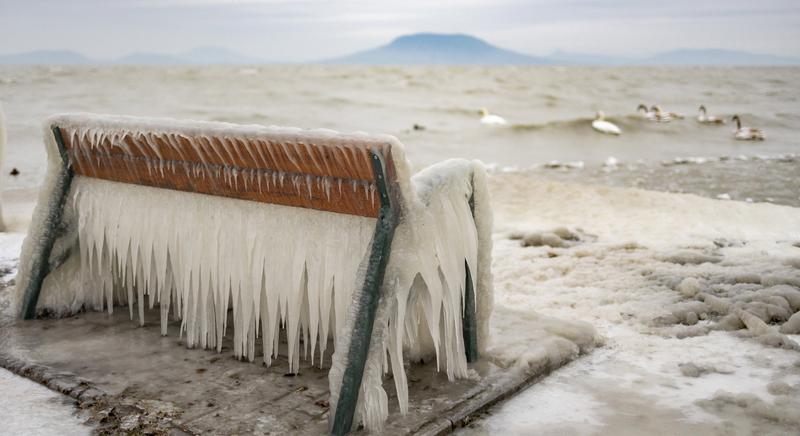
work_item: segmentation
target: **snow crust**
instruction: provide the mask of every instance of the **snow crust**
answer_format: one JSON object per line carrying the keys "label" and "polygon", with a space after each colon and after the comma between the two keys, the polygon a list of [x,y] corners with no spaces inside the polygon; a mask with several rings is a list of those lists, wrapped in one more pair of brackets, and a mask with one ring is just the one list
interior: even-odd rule
{"label": "snow crust", "polygon": [[[800,210],[789,207],[707,199],[692,195],[549,182],[519,174],[496,174],[490,177],[496,223],[494,258],[495,291],[494,338],[523,334],[534,327],[544,331],[550,322],[559,322],[557,333],[570,323],[591,323],[605,345],[573,362],[492,411],[491,416],[474,424],[465,434],[607,434],[650,433],[709,434],[723,430],[731,434],[795,434],[798,430],[797,400],[800,387],[800,365],[794,345],[800,337],[791,331],[800,276]],[[630,426],[630,410],[638,411],[636,429]],[[508,313],[518,314],[516,320],[508,320]],[[547,233],[558,238],[542,238]]]}
{"label": "snow crust", "polygon": [[[115,306],[127,304],[131,317],[143,322],[145,309],[159,307],[163,334],[170,318],[181,320],[181,333],[189,347],[221,348],[223,338],[233,326],[233,351],[237,357],[255,360],[257,338],[261,338],[264,361],[268,366],[277,355],[282,331],[286,333],[290,371],[296,370],[301,355],[321,363],[329,337],[335,339],[330,374],[332,417],[338,394],[356,314],[376,219],[133,185],[74,176],[49,263],[52,269],[43,284],[38,309],[62,317],[84,309],[113,311]],[[452,159],[425,170],[411,178],[401,145],[392,137],[361,134],[343,135],[328,131],[87,115],[56,116],[45,123],[44,133],[49,159],[47,176],[22,251],[17,290],[24,289],[30,279],[31,258],[42,243],[60,179],[61,160],[49,126],[69,127],[75,136],[113,141],[137,131],[182,132],[203,138],[213,135],[270,135],[278,141],[341,141],[369,139],[390,142],[398,176],[400,218],[387,268],[359,400],[356,423],[362,420],[368,429],[379,430],[388,413],[388,399],[382,386],[384,374],[392,372],[402,413],[409,409],[403,354],[413,360],[435,355],[437,367],[451,379],[468,377],[461,326],[467,267],[471,271],[477,306],[480,351],[487,350],[492,309],[491,238],[492,218],[485,172],[480,163]],[[178,171],[156,163],[152,171]],[[233,314],[233,325],[227,325],[229,308]],[[211,148],[221,145],[198,139]]]}

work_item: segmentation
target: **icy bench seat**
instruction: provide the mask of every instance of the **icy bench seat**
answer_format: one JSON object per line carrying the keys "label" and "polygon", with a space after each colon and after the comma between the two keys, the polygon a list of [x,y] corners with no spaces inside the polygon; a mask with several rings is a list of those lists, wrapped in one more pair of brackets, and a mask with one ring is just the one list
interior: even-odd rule
{"label": "icy bench seat", "polygon": [[234,355],[254,361],[259,337],[265,364],[277,357],[282,330],[287,342],[290,370],[297,368],[301,351],[313,362],[318,349],[320,366],[330,336],[335,348],[329,373],[332,433],[343,434],[362,421],[368,429],[379,430],[389,411],[382,376],[392,370],[402,413],[409,409],[403,354],[412,360],[435,356],[450,379],[467,377],[468,366],[485,346],[491,307],[491,218],[484,170],[479,163],[452,159],[411,176],[402,145],[394,137],[258,126],[81,114],[55,115],[45,123],[48,171],[23,249],[16,289],[22,318],[31,319],[43,312],[64,316],[86,309],[114,311],[115,305],[126,305],[133,319],[135,305],[142,324],[146,307],[160,309],[163,335],[171,315],[180,322],[187,345],[220,348],[227,329],[228,311],[232,309]]}

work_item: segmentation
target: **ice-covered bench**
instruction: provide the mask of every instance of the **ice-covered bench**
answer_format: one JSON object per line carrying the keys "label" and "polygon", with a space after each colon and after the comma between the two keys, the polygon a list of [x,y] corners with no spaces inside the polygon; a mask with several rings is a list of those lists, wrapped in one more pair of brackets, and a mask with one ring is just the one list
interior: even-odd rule
{"label": "ice-covered bench", "polygon": [[285,331],[290,372],[298,368],[301,342],[313,361],[317,352],[320,365],[330,337],[335,345],[329,375],[332,432],[340,435],[362,420],[369,429],[378,429],[388,414],[387,396],[382,386],[382,375],[392,369],[401,410],[409,409],[403,355],[413,359],[429,352],[452,379],[467,377],[467,363],[475,360],[486,343],[491,309],[491,217],[484,171],[481,164],[455,159],[425,169],[412,177],[400,141],[389,136],[160,119],[77,114],[56,116],[45,122],[48,171],[23,249],[16,289],[22,318],[31,319],[43,311],[62,317],[84,309],[113,311],[115,305],[127,304],[132,318],[135,305],[142,324],[146,307],[159,307],[164,335],[171,310],[188,345],[221,348],[232,309],[234,354],[254,360],[256,339],[260,335],[266,365],[278,355],[280,331]]}

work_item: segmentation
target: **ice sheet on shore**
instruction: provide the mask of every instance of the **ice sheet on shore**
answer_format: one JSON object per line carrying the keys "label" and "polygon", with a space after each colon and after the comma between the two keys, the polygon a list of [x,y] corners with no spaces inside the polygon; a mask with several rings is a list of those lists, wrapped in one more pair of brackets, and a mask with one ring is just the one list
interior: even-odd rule
{"label": "ice sheet on shore", "polygon": [[[713,433],[723,427],[732,434],[785,434],[799,431],[796,397],[800,389],[800,355],[788,341],[799,341],[785,317],[798,311],[793,306],[800,276],[800,212],[797,208],[706,199],[698,196],[548,182],[516,174],[496,174],[491,182],[496,215],[495,266],[497,308],[534,309],[541,315],[590,322],[605,340],[604,347],[575,362],[493,411],[492,417],[474,424],[466,433],[550,434],[631,434],[630,410],[637,410],[636,433],[658,433],[669,427],[673,433],[690,434]],[[724,311],[735,312],[749,320],[752,330],[742,322],[737,331],[712,327],[724,318]],[[559,233],[562,226],[579,236],[547,244],[542,235]],[[704,329],[699,335],[685,335],[687,329]]]}

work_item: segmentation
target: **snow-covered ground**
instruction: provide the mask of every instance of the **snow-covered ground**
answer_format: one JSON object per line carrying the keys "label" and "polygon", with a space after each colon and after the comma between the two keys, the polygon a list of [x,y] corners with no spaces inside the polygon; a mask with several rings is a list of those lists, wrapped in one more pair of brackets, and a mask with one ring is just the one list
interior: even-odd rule
{"label": "snow-covered ground", "polygon": [[[502,364],[539,366],[550,361],[566,362],[587,351],[588,355],[568,364],[463,430],[469,434],[788,434],[800,432],[800,337],[787,319],[800,309],[800,208],[706,199],[699,196],[546,182],[517,173],[495,174],[490,178],[495,212],[494,254],[495,309],[492,322],[491,357]],[[20,233],[0,234],[3,266],[13,265],[19,249]],[[38,420],[20,401],[0,405],[1,413]],[[11,375],[6,382],[22,397],[41,387]],[[54,403],[67,416],[72,407]],[[76,417],[60,421],[77,423]]]}
{"label": "snow-covered ground", "polygon": [[[501,406],[463,432],[470,434],[791,434],[800,432],[800,361],[798,328],[786,319],[800,309],[800,209],[766,204],[750,204],[630,189],[595,187],[538,181],[515,173],[493,176],[493,202],[496,214],[494,270],[497,306],[592,323],[606,344],[558,371]],[[752,313],[773,325],[748,316]]]}

